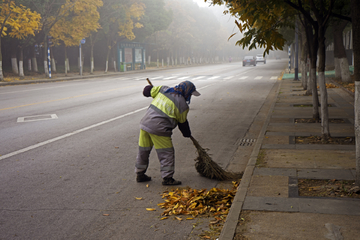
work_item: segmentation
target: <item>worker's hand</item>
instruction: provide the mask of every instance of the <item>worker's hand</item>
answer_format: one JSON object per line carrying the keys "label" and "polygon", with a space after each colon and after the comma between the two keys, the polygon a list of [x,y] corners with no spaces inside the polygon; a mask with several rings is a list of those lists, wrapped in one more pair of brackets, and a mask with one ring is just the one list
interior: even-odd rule
{"label": "worker's hand", "polygon": [[150,97],[151,95],[151,89],[154,87],[150,85],[148,85],[144,87],[143,94],[145,97]]}
{"label": "worker's hand", "polygon": [[187,120],[183,123],[180,123],[178,124],[179,128],[182,133],[184,137],[189,138],[191,137],[191,132],[188,121]]}

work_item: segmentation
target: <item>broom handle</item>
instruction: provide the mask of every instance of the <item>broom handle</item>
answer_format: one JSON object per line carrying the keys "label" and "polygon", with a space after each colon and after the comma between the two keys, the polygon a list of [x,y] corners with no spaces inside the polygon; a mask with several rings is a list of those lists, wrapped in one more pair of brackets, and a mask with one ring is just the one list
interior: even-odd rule
{"label": "broom handle", "polygon": [[148,77],[147,79],[146,79],[149,84],[149,85],[153,86],[153,85],[149,79]]}
{"label": "broom handle", "polygon": [[193,144],[194,144],[196,148],[202,148],[196,139],[192,136],[190,136],[190,138],[193,142]]}

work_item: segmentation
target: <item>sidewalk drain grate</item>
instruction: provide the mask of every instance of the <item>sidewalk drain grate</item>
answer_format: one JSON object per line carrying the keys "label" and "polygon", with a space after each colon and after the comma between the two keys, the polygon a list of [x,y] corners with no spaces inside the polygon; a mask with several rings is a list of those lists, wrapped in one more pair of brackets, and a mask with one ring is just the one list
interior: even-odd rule
{"label": "sidewalk drain grate", "polygon": [[17,120],[17,122],[27,122],[38,121],[47,120],[58,119],[57,115],[55,114],[47,114],[43,115],[29,116],[23,117],[19,117]]}
{"label": "sidewalk drain grate", "polygon": [[256,139],[240,139],[237,143],[237,145],[242,146],[252,146],[253,143],[256,142]]}

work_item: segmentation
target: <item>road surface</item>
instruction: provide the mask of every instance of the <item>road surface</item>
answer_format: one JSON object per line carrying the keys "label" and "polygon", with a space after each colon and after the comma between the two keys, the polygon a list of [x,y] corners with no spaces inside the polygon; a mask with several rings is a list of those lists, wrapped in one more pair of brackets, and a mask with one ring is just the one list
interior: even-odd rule
{"label": "road surface", "polygon": [[[131,73],[99,79],[67,81],[61,82],[4,87],[0,88],[0,239],[198,239],[198,234],[209,226],[208,218],[180,221],[174,219],[160,220],[161,209],[156,206],[162,201],[160,194],[169,188],[161,185],[160,168],[155,151],[151,155],[149,168],[147,174],[153,178],[150,183],[139,183],[135,181],[134,167],[138,145],[139,123],[152,99],[142,97],[142,89],[147,83],[145,79],[150,78],[154,85],[163,85],[174,86],[181,81],[190,80],[195,84],[202,96],[192,97],[188,118],[192,134],[204,148],[208,148],[213,160],[224,168],[228,167],[238,146],[238,141],[243,138],[285,66],[285,61],[268,60],[266,64],[259,64],[255,67],[242,67],[242,63],[238,62],[216,65]],[[216,186],[219,182],[201,177],[195,170],[194,163],[196,152],[191,140],[183,137],[179,130],[174,129],[173,140],[176,155],[175,174],[174,178],[183,182],[182,187],[203,188],[209,189]],[[244,171],[239,167],[232,167],[231,171]],[[145,208],[156,208],[156,211],[148,212]]]}

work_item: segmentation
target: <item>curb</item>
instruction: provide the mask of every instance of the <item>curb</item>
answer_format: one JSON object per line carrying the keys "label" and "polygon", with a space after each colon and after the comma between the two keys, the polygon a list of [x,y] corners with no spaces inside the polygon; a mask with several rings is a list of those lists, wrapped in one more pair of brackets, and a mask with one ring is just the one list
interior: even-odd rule
{"label": "curb", "polygon": [[274,100],[268,111],[267,117],[258,136],[258,139],[255,144],[254,148],[250,157],[239,186],[234,198],[234,199],[225,223],[222,229],[219,239],[222,240],[232,240],[235,234],[236,229],[238,224],[238,220],[242,209],[250,182],[256,163],[266,131],[267,127],[269,124],[271,119],[272,113],[274,109],[276,104],[276,100],[280,90],[281,82],[278,81],[276,84],[278,84],[277,89],[274,95]]}

